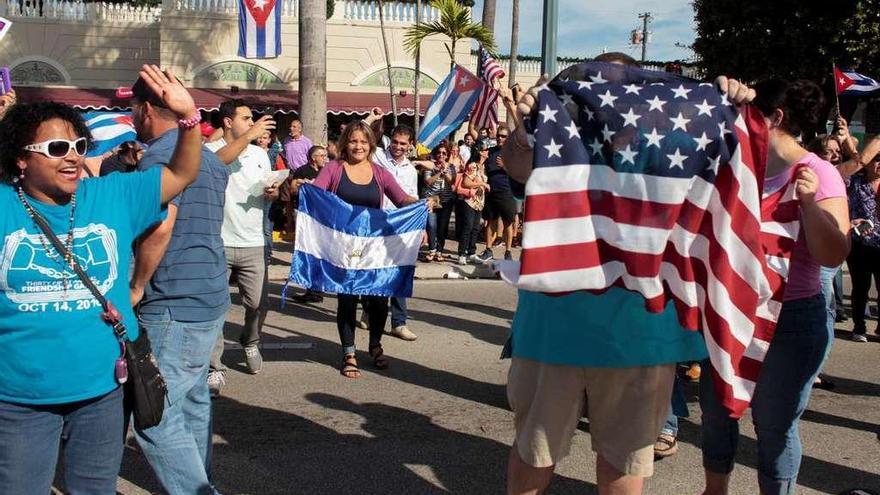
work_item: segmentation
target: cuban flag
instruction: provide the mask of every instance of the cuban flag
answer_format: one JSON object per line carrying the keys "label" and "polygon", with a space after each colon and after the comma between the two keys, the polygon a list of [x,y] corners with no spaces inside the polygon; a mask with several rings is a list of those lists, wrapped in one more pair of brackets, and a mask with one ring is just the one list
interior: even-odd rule
{"label": "cuban flag", "polygon": [[[300,188],[298,212],[296,220],[295,247],[288,281],[309,289],[325,292],[360,295],[411,297],[416,261],[427,219],[428,211],[424,201],[395,210],[382,210],[349,205],[333,193],[305,184]],[[287,288],[287,284],[282,294],[284,301]]]}
{"label": "cuban flag", "polygon": [[126,141],[136,140],[137,135],[133,125],[130,112],[112,112],[95,111],[84,113],[83,117],[94,139],[93,148],[87,153],[87,157],[96,157],[112,150]]}
{"label": "cuban flag", "polygon": [[834,71],[836,90],[838,95],[847,96],[869,96],[874,94],[880,90],[880,83],[870,77],[851,71],[842,70],[835,67]]}
{"label": "cuban flag", "polygon": [[436,92],[432,98],[427,110],[419,133],[418,140],[421,144],[430,149],[437,145],[441,140],[459,127],[468,117],[483,89],[484,83],[473,74],[459,65],[455,65]]}
{"label": "cuban flag", "polygon": [[238,55],[247,58],[273,58],[281,55],[281,11],[277,0],[239,0],[239,24],[240,42]]}

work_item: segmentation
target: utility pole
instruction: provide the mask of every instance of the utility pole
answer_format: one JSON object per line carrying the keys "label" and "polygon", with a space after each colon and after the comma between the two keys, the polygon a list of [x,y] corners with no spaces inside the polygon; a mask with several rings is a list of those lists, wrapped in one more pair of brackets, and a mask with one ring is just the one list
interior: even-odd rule
{"label": "utility pole", "polygon": [[557,37],[558,15],[558,0],[544,0],[543,9],[542,63],[541,70],[543,74],[548,74],[551,78],[556,75],[557,63]]}
{"label": "utility pole", "polygon": [[641,43],[641,62],[644,63],[646,59],[646,51],[648,40],[648,25],[653,19],[651,12],[644,12],[638,16],[643,22],[642,30]]}

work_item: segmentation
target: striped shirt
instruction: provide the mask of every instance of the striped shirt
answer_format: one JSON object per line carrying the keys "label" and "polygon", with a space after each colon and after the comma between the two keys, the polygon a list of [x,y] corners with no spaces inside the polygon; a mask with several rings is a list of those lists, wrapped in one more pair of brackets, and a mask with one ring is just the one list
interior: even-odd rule
{"label": "striped shirt", "polygon": [[[226,261],[221,232],[224,216],[225,191],[229,176],[229,168],[212,152],[203,147],[199,176],[195,182],[186,188],[172,203],[177,206],[177,214],[170,242],[162,259],[145,291],[139,310],[143,314],[163,314],[169,310],[172,320],[188,322],[210,321],[223,317],[230,305]],[[177,142],[178,130],[173,128],[152,141],[137,167],[142,171],[156,166],[164,166],[169,163]]]}

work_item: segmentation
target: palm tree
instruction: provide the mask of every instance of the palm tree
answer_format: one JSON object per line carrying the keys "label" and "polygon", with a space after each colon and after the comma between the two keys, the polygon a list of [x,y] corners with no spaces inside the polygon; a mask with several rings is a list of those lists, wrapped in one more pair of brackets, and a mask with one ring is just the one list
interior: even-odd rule
{"label": "palm tree", "polygon": [[[414,55],[415,61],[414,92],[414,96],[415,100],[414,105],[414,130],[417,137],[420,130],[420,58],[420,49],[418,46]],[[421,0],[416,0],[416,25],[418,26],[421,22],[421,13],[422,7]]]}
{"label": "palm tree", "polygon": [[380,26],[386,62],[392,110],[393,121],[395,126],[398,124],[397,108],[397,103],[392,72],[389,49],[387,41],[384,20],[384,5],[383,0],[378,0]]}
{"label": "palm tree", "polygon": [[[509,87],[513,87],[516,81],[518,57],[518,42],[519,20],[519,0],[512,0],[512,17],[511,38],[511,42],[509,64],[509,69],[507,74]],[[506,119],[509,126],[513,127],[513,115],[508,114]]]}
{"label": "palm tree", "polygon": [[456,45],[459,40],[470,39],[476,41],[491,53],[495,53],[497,48],[492,31],[480,24],[471,22],[470,10],[455,0],[431,0],[431,5],[440,11],[440,19],[429,23],[420,23],[408,28],[404,36],[404,46],[411,55],[416,55],[423,40],[430,36],[441,35],[448,37],[451,41],[445,45],[450,58],[450,65],[454,66]]}
{"label": "palm tree", "polygon": [[496,0],[484,0],[482,18],[482,25],[494,33],[494,29],[496,8]]}
{"label": "palm tree", "polygon": [[327,139],[326,68],[326,23],[327,5],[326,0],[301,0],[299,6],[299,97],[300,101],[299,116],[302,122],[304,131],[315,143],[326,143]]}

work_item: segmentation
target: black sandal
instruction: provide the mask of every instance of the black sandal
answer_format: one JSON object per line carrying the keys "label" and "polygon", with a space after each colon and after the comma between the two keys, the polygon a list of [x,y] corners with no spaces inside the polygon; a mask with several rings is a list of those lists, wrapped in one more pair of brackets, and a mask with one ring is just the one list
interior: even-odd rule
{"label": "black sandal", "polygon": [[369,353],[373,360],[373,364],[377,369],[382,370],[388,369],[389,365],[388,360],[384,355],[383,347],[380,345],[369,348]]}
{"label": "black sandal", "polygon": [[340,372],[344,377],[354,379],[360,378],[361,373],[357,365],[357,362],[355,354],[346,354],[343,358],[343,365]]}

